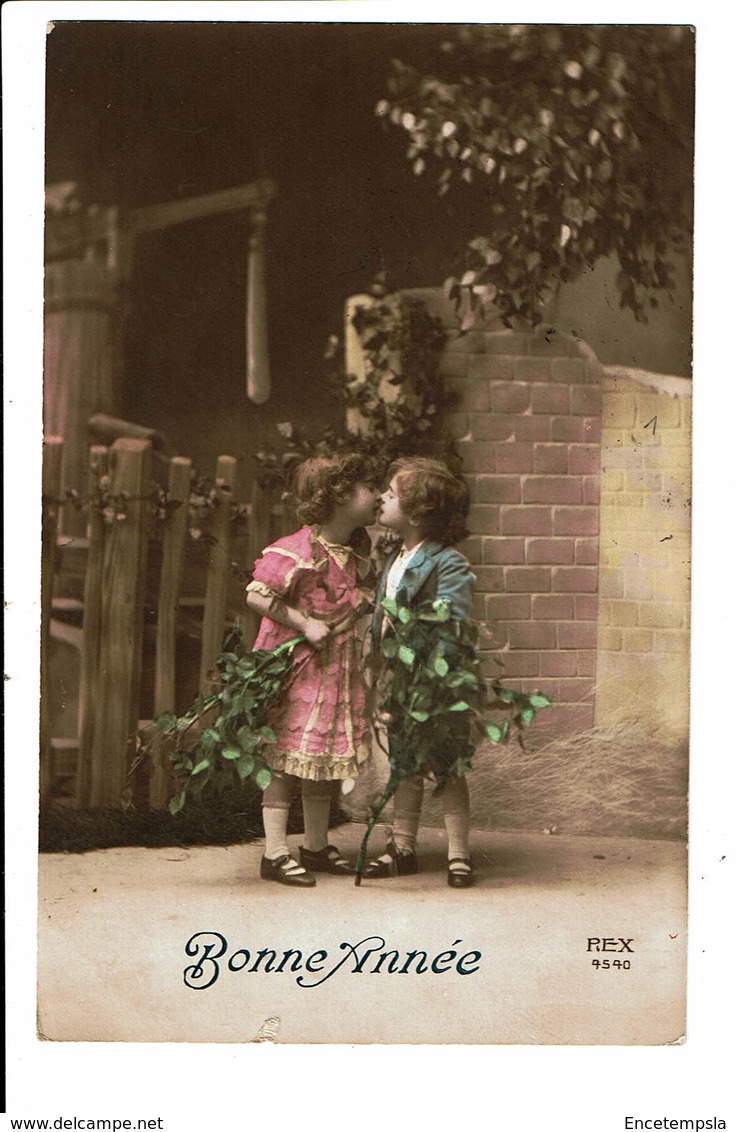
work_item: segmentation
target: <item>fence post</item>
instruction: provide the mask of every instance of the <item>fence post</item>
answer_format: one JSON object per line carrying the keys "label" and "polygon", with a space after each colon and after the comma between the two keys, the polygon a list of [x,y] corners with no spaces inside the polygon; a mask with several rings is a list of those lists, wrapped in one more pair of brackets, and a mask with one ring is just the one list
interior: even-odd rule
{"label": "fence post", "polygon": [[126,438],[116,441],[111,450],[111,494],[118,499],[127,496],[124,517],[114,520],[106,537],[103,568],[100,664],[91,769],[91,804],[119,806],[126,786],[130,755],[138,727],[145,572],[148,546],[151,445],[149,441]]}
{"label": "fence post", "polygon": [[205,693],[211,683],[211,672],[220,650],[226,614],[231,542],[231,508],[237,463],[234,457],[225,455],[218,458],[216,476],[217,495],[212,528],[213,540],[209,554],[204,612],[203,617],[200,677],[200,689]]}
{"label": "fence post", "polygon": [[52,760],[51,737],[49,731],[49,686],[48,663],[49,639],[57,536],[59,524],[63,447],[63,440],[59,437],[47,437],[43,443],[42,488],[42,558],[40,659],[41,663],[40,694],[40,793],[42,802],[47,800],[51,792],[54,774]]}
{"label": "fence post", "polygon": [[[158,606],[154,694],[154,717],[175,709],[176,693],[176,619],[183,568],[183,560],[188,524],[188,504],[192,464],[189,458],[175,457],[170,461],[168,488],[169,500],[180,503],[169,516],[164,536]],[[153,762],[149,796],[151,808],[164,810],[172,793],[172,781],[167,751],[170,738],[159,731],[152,746]]]}
{"label": "fence post", "polygon": [[82,646],[80,662],[80,678],[78,720],[78,755],[76,797],[78,807],[89,805],[90,795],[92,750],[100,668],[100,653],[105,525],[101,510],[92,504],[99,491],[99,481],[108,471],[108,449],[100,444],[89,449],[88,494],[90,501],[87,530],[88,554],[84,586]]}

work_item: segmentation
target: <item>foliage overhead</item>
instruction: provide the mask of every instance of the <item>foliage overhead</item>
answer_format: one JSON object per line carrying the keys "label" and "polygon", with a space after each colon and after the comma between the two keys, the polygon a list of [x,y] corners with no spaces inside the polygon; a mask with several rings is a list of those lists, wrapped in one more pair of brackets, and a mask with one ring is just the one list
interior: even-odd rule
{"label": "foliage overhead", "polygon": [[375,111],[408,134],[407,156],[416,175],[435,169],[440,195],[460,189],[480,195],[472,210],[479,228],[465,249],[465,270],[447,280],[446,291],[463,309],[463,328],[469,329],[478,314],[495,309],[508,326],[517,317],[537,326],[545,305],[561,283],[575,280],[598,260],[613,254],[618,259],[620,305],[630,309],[638,320],[647,321],[647,309],[658,305],[659,292],[673,292],[671,252],[688,248],[692,191],[694,53],[691,29],[678,26],[597,26],[477,25],[457,27],[452,39],[440,44],[434,69],[419,69],[395,59],[388,83],[389,97],[379,101]]}

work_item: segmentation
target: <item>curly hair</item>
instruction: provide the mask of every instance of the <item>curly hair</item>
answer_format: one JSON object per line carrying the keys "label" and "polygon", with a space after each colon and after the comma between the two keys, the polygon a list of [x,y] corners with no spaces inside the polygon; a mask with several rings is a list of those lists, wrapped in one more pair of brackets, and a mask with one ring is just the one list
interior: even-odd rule
{"label": "curly hair", "polygon": [[470,502],[469,492],[466,482],[439,460],[422,457],[408,457],[396,460],[389,469],[389,477],[396,477],[397,491],[401,506],[407,516],[418,523],[423,538],[432,538],[446,547],[458,542],[468,536],[466,524]]}
{"label": "curly hair", "polygon": [[337,505],[349,498],[356,486],[362,483],[372,483],[374,477],[371,463],[359,453],[349,452],[331,457],[316,457],[305,460],[295,471],[294,490],[297,501],[296,511],[299,518],[307,524],[321,523],[329,519]]}

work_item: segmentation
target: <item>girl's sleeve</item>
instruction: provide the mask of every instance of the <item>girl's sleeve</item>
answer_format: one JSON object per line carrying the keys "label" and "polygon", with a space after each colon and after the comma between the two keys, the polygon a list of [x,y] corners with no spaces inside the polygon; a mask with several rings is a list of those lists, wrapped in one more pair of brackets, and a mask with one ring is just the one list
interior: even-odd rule
{"label": "girl's sleeve", "polygon": [[254,563],[253,579],[246,587],[246,592],[257,592],[267,596],[285,596],[291,588],[298,575],[303,572],[307,564],[295,553],[277,545],[266,547],[261,557]]}
{"label": "girl's sleeve", "polygon": [[457,619],[464,620],[470,617],[474,582],[474,576],[467,561],[459,553],[454,553],[443,556],[438,566],[438,577],[436,601],[444,600],[450,603],[452,616]]}

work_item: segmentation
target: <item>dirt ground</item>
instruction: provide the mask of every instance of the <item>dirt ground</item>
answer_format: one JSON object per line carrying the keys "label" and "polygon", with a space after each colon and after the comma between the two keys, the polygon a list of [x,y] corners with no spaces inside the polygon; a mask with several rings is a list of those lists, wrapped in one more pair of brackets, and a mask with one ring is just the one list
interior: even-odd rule
{"label": "dirt ground", "polygon": [[[44,854],[39,859],[39,1036],[54,1041],[359,1043],[658,1044],[678,1042],[685,1030],[686,848],[682,842],[476,831],[471,838],[478,883],[469,890],[449,890],[446,881],[443,831],[424,827],[419,838],[420,874],[354,885],[351,878],[322,876],[313,890],[287,889],[258,879],[261,842],[225,847],[112,849],[81,854]],[[347,826],[332,835],[341,848],[355,852],[363,827]],[[376,830],[372,844],[380,851],[383,832]]]}

